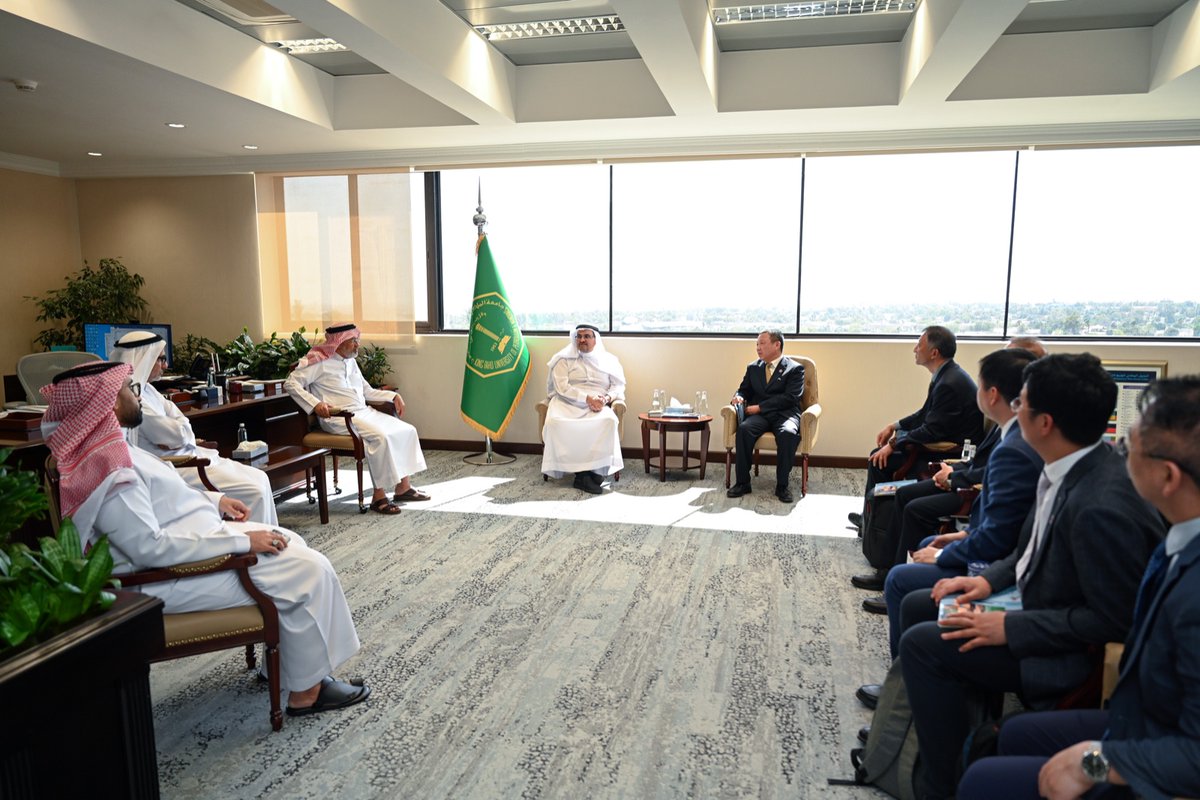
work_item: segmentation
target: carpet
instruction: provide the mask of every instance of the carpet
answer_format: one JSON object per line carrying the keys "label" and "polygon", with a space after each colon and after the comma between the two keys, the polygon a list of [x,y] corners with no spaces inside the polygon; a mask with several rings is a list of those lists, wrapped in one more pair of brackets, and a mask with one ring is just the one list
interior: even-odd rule
{"label": "carpet", "polygon": [[[235,650],[154,665],[151,680],[163,797],[374,798],[598,798],[871,797],[875,790],[825,786],[827,776],[850,776],[848,752],[869,715],[852,696],[858,685],[882,678],[887,657],[883,619],[858,610],[863,594],[849,587],[848,577],[864,567],[858,543],[844,516],[859,502],[851,496],[822,493],[821,470],[813,470],[809,496],[789,507],[773,498],[771,476],[756,478],[753,495],[726,499],[720,467],[700,482],[692,472],[661,483],[630,463],[613,491],[595,498],[570,488],[570,480],[542,482],[536,457],[485,469],[463,464],[459,453],[430,452],[429,469],[414,482],[435,496],[393,517],[355,513],[352,477],[332,504],[332,522],[322,527],[302,498],[280,505],[281,524],[297,530],[337,566],[364,648],[339,674],[362,676],[374,690],[368,702],[344,711],[286,720],[281,733],[270,733],[266,692]],[[856,483],[829,470],[829,482]]]}

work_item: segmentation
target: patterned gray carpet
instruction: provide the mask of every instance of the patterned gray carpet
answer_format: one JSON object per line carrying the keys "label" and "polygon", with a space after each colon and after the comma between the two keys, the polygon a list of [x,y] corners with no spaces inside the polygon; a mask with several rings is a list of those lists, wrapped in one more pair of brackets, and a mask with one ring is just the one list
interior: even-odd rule
{"label": "patterned gray carpet", "polygon": [[844,524],[862,473],[814,469],[808,497],[790,507],[773,498],[771,475],[756,479],[752,496],[727,500],[720,464],[701,482],[693,472],[661,483],[631,462],[613,492],[595,498],[571,489],[569,481],[542,483],[536,457],[522,456],[513,465],[479,468],[461,463],[462,453],[430,452],[430,469],[416,480],[435,497],[394,517],[357,514],[345,494],[335,502],[330,525],[321,526],[302,498],[281,506],[281,523],[297,530],[336,564],[352,608],[364,649],[340,673],[363,676],[375,691],[366,703],[344,711],[293,719],[271,734],[266,693],[234,651],[155,665],[151,677],[162,792],[167,798],[610,798],[873,797],[872,789],[828,789],[825,778],[850,775],[847,753],[868,716],[852,695],[859,684],[883,677],[885,658],[883,619],[858,610],[863,595],[847,582],[864,565],[857,540]]}

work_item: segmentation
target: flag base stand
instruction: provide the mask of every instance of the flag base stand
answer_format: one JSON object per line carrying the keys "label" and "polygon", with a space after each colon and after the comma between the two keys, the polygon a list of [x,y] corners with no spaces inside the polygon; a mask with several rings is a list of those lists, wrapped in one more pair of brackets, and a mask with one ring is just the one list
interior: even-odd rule
{"label": "flag base stand", "polygon": [[480,466],[494,466],[508,464],[515,461],[516,457],[511,455],[495,453],[492,448],[491,437],[485,437],[485,451],[472,454],[463,458],[464,463]]}

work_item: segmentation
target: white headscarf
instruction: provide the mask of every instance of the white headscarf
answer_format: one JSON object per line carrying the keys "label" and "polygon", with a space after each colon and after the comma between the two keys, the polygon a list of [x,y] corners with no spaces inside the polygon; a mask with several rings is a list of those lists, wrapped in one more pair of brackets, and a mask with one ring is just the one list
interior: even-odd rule
{"label": "white headscarf", "polygon": [[166,342],[155,332],[138,330],[127,333],[116,342],[110,352],[110,360],[128,364],[132,367],[131,381],[144,385],[149,383],[151,373],[157,360],[166,347]]}
{"label": "white headscarf", "polygon": [[[547,389],[548,395],[554,395],[553,370],[558,361],[565,359],[581,359],[596,369],[612,376],[620,383],[625,383],[625,378],[623,370],[617,357],[607,352],[599,332],[589,326],[581,325],[575,327],[570,334],[570,341],[568,345],[553,355],[548,362]],[[577,345],[576,334],[582,328],[591,330],[595,337],[595,345],[592,351],[588,353],[581,353]]]}

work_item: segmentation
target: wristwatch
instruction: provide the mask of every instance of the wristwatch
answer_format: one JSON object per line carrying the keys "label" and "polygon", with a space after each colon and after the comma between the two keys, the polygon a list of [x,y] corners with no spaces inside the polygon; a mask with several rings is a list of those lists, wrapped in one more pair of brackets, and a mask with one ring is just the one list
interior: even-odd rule
{"label": "wristwatch", "polygon": [[1107,782],[1110,764],[1102,751],[1101,741],[1093,741],[1089,749],[1083,753],[1081,765],[1082,770],[1086,777],[1094,783]]}

